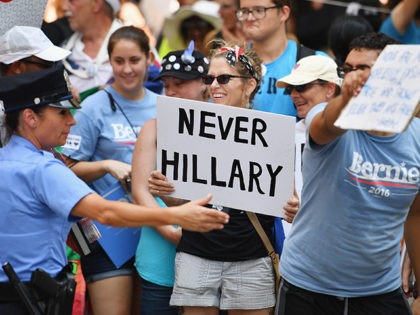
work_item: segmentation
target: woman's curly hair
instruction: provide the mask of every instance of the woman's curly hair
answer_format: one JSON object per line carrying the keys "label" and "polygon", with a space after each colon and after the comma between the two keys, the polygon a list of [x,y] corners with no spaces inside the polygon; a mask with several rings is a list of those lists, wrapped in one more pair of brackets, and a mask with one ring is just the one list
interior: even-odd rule
{"label": "woman's curly hair", "polygon": [[210,51],[210,55],[211,59],[222,56],[227,59],[228,55],[233,52],[240,51],[239,56],[235,57],[239,59],[230,65],[234,66],[239,75],[244,76],[249,76],[256,80],[257,85],[253,92],[251,93],[249,101],[251,103],[259,89],[262,79],[262,70],[263,66],[262,61],[254,50],[250,48],[245,45],[238,45],[229,43],[222,40],[215,40],[211,42],[213,43],[215,48]]}

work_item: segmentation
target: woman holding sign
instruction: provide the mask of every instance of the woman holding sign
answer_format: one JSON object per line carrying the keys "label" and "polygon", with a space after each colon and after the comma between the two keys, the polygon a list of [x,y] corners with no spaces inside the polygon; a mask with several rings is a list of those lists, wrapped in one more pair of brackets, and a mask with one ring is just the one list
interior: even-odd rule
{"label": "woman holding sign", "polygon": [[[248,217],[245,211],[213,205],[213,207],[228,213],[231,217],[231,221],[222,232],[199,233],[183,230],[181,239],[178,245],[175,264],[175,283],[170,303],[183,308],[185,314],[218,314],[219,310],[227,310],[231,313],[252,314],[268,314],[271,310],[275,303],[275,292],[273,266],[262,241]],[[254,51],[243,47],[228,47],[223,43],[220,48],[213,52],[210,64],[208,75],[203,77],[203,81],[208,87],[208,92],[213,103],[245,108],[252,108],[252,100],[258,90],[261,79],[261,62]],[[173,191],[173,187],[160,172],[154,171],[149,186],[151,193],[158,195],[168,194]],[[267,236],[273,241],[272,229],[274,222],[274,217],[258,214],[257,216]],[[298,199],[291,199],[285,209],[292,220],[298,206]]]}
{"label": "woman holding sign", "polygon": [[[169,302],[174,282],[174,263],[176,247],[181,237],[181,228],[170,225],[155,227],[144,227],[136,253],[135,266],[141,278],[141,315],[178,315],[177,307],[170,306]],[[194,42],[190,42],[189,49],[170,52],[162,60],[162,69],[159,75],[155,80],[161,79],[164,85],[166,96],[182,98],[200,101],[207,101],[208,95],[206,86],[201,79],[208,72],[209,60],[201,52],[194,50]],[[148,179],[151,173],[156,167],[157,124],[155,118],[145,123],[138,137],[133,156],[132,167],[132,191],[133,201],[143,206],[159,206],[158,202],[148,190]],[[180,202],[171,197],[171,204]],[[167,203],[169,198],[164,198]]]}
{"label": "woman holding sign", "polygon": [[[144,123],[156,115],[156,99],[157,95],[144,87],[148,67],[152,61],[152,54],[150,50],[148,37],[143,31],[135,27],[129,26],[118,29],[112,34],[108,43],[108,53],[113,72],[114,83],[84,100],[82,104],[82,109],[75,114],[76,124],[72,129],[62,152],[68,157],[67,165],[81,178],[91,185],[95,191],[102,195],[118,180],[126,190],[130,189],[131,173],[131,159],[137,135]],[[92,253],[81,258],[82,268],[87,284],[90,300],[94,314],[127,314],[131,313],[133,279],[135,272],[132,258],[119,268],[116,267],[98,242],[94,242]]]}

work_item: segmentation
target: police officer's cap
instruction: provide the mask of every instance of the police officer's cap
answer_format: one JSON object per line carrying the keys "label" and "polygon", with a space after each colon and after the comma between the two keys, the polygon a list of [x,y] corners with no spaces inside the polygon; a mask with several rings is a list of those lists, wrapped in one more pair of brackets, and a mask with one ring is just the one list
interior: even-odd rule
{"label": "police officer's cap", "polygon": [[60,108],[81,108],[72,98],[70,83],[62,65],[57,65],[48,69],[24,73],[19,75],[0,77],[0,102],[2,102],[6,113],[20,110],[26,108],[32,108],[47,105]]}

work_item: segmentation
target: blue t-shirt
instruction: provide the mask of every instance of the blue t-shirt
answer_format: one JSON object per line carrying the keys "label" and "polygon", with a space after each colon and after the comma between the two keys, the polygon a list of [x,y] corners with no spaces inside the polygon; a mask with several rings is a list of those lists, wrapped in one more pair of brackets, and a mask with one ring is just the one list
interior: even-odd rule
{"label": "blue t-shirt", "polygon": [[[22,281],[29,281],[33,271],[40,267],[54,277],[67,263],[65,244],[72,224],[79,218],[69,215],[74,206],[84,197],[93,191],[69,169],[49,152],[39,150],[30,142],[24,138],[14,135],[6,146],[0,150],[0,170],[2,185],[0,192],[1,207],[0,226],[0,262],[5,262],[9,261]],[[0,267],[0,283],[9,281],[3,270]]]}
{"label": "blue t-shirt", "polygon": [[388,35],[398,40],[404,44],[420,44],[420,26],[413,21],[409,24],[405,33],[404,34],[400,34],[395,27],[392,20],[391,15],[385,19],[380,28],[380,32]]}
{"label": "blue t-shirt", "polygon": [[[282,55],[275,60],[265,65],[266,69],[260,88],[253,101],[254,109],[263,111],[291,116],[297,116],[297,111],[290,96],[283,94],[285,88],[276,88],[276,82],[278,79],[290,74],[297,61],[297,46],[296,42],[292,40],[288,40],[286,48]],[[281,218],[275,218],[274,235],[275,238],[274,247],[277,253],[281,254],[283,246],[283,242],[285,237]],[[320,51],[316,51],[315,54],[326,55],[326,54]]]}
{"label": "blue t-shirt", "polygon": [[326,146],[316,146],[308,140],[309,129],[313,117],[324,109],[325,103],[314,107],[307,115],[307,140],[303,156],[303,185],[301,209],[295,217],[293,229],[285,242],[279,271],[287,281],[299,287],[312,291],[335,296],[352,297],[382,294],[397,289],[401,284],[399,264],[400,260],[399,252],[404,223],[410,206],[420,189],[420,120],[415,117],[405,132],[387,137],[376,136],[363,131],[350,130]]}
{"label": "blue t-shirt", "polygon": [[[254,99],[254,109],[274,113],[292,116],[296,116],[297,114],[296,109],[289,95],[283,95],[284,88],[277,88],[275,84],[278,79],[290,74],[296,62],[297,52],[297,46],[296,42],[292,40],[288,40],[287,46],[283,54],[273,61],[265,65],[266,69],[266,72],[264,76],[259,90]],[[325,55],[327,54],[316,50],[316,54]]]}
{"label": "blue t-shirt", "polygon": [[[73,159],[83,161],[99,161],[109,159],[115,160],[131,164],[133,151],[137,136],[141,128],[146,121],[156,117],[156,102],[157,94],[145,89],[146,93],[141,101],[134,101],[128,100],[120,95],[110,86],[105,89],[112,94],[116,103],[115,110],[112,109],[108,96],[104,91],[99,91],[85,99],[81,104],[82,108],[76,111],[75,118],[77,122],[75,126],[72,127],[65,146],[63,148],[62,153]],[[109,187],[114,184],[116,179],[110,173],[92,182],[92,186],[100,195]]]}

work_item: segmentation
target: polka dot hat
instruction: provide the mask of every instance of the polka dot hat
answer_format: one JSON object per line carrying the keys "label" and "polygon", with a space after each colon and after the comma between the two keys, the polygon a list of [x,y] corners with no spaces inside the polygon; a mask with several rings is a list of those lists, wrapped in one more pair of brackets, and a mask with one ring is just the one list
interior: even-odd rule
{"label": "polka dot hat", "polygon": [[183,50],[179,50],[168,53],[162,60],[161,65],[162,65],[160,73],[154,80],[158,80],[164,76],[168,76],[178,78],[184,80],[192,80],[201,77],[206,74],[207,74],[209,66],[209,62],[208,58],[204,56],[201,52],[194,50],[191,54]]}

